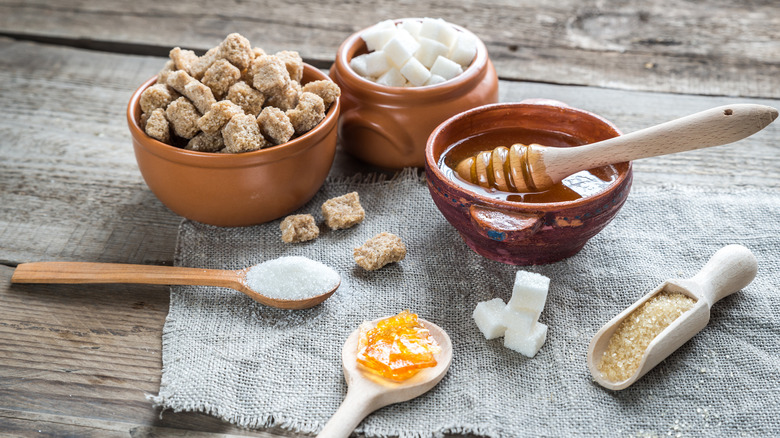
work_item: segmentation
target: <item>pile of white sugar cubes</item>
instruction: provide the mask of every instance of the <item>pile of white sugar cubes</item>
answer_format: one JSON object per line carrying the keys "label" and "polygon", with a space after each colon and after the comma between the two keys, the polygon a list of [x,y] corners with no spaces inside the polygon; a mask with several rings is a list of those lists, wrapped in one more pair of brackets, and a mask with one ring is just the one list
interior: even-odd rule
{"label": "pile of white sugar cubes", "polygon": [[364,78],[389,87],[401,87],[434,85],[453,78],[462,72],[473,60],[477,52],[477,38],[472,34],[460,31],[442,19],[423,18],[425,19],[407,19],[397,24],[392,20],[382,21],[360,34],[370,52],[354,57],[349,64],[354,71]]}
{"label": "pile of white sugar cubes", "polygon": [[504,346],[528,357],[533,357],[545,342],[548,326],[537,321],[545,304],[549,288],[550,279],[542,275],[524,271],[517,271],[511,299],[507,305],[499,298],[478,303],[473,313],[473,317],[479,329],[488,340],[504,336]]}

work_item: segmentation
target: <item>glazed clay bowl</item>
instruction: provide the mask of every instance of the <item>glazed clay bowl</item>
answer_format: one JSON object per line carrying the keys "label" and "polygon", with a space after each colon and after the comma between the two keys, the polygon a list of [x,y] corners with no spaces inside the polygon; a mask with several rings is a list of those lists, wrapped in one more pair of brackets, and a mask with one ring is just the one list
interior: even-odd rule
{"label": "glazed clay bowl", "polygon": [[[423,167],[425,162],[425,145],[429,135],[440,123],[454,115],[472,108],[498,101],[498,79],[484,44],[477,38],[477,54],[471,64],[458,76],[436,85],[419,87],[388,87],[360,77],[348,64],[352,58],[367,52],[366,45],[360,36],[366,29],[349,36],[339,47],[335,62],[330,71],[330,76],[341,88],[342,115],[339,121],[339,137],[345,151],[364,162],[387,169],[399,169],[405,167]],[[461,32],[471,33],[460,26],[454,26]],[[421,19],[407,18],[396,22]]]}
{"label": "glazed clay bowl", "polygon": [[439,167],[441,156],[454,143],[479,133],[496,129],[518,128],[569,135],[585,144],[621,135],[615,126],[599,116],[553,101],[539,100],[483,106],[454,116],[435,129],[429,138],[426,149],[426,173],[429,190],[434,202],[443,215],[455,228],[469,247],[480,255],[499,262],[516,265],[528,265],[552,263],[574,255],[594,236],[611,221],[625,201],[630,189],[632,178],[631,162],[612,165],[618,175],[599,193],[571,201],[538,203],[518,202],[496,199],[469,190],[447,178]]}
{"label": "glazed clay bowl", "polygon": [[[138,167],[147,185],[162,203],[178,215],[203,223],[220,226],[246,226],[267,222],[289,214],[308,202],[321,187],[333,163],[337,141],[337,121],[340,110],[338,100],[332,104],[324,120],[312,130],[286,143],[260,150],[236,154],[213,153],[190,151],[162,143],[146,135],[139,126],[140,110],[139,100],[141,93],[157,81],[153,77],[136,90],[128,104],[127,117]],[[304,64],[303,83],[329,78],[316,68]]]}

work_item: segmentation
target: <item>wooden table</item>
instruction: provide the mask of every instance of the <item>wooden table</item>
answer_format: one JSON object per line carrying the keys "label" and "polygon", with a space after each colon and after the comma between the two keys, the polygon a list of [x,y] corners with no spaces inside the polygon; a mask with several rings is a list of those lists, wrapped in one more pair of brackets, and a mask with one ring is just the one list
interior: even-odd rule
{"label": "wooden table", "polygon": [[[355,0],[351,2],[293,0],[278,9],[279,2],[229,2],[87,1],[1,0],[0,5],[0,101],[2,105],[0,152],[0,435],[21,436],[55,435],[86,436],[290,436],[283,431],[244,431],[203,414],[158,412],[145,397],[159,390],[161,362],[161,333],[169,303],[167,286],[11,285],[9,280],[17,263],[46,260],[111,262],[172,265],[179,217],[168,210],[148,191],[136,167],[124,115],[130,92],[160,69],[171,46],[203,50],[220,42],[229,32],[239,32],[268,51],[297,49],[308,63],[328,69],[340,42],[353,32],[387,18],[415,16],[441,17],[470,29],[485,41],[501,78],[500,100],[513,102],[529,97],[553,98],[601,114],[627,132],[715,106],[737,102],[754,102],[780,107],[780,4],[769,2],[594,0],[409,2]],[[635,162],[635,185],[692,184],[713,186],[766,186],[780,190],[780,123],[775,123],[761,133],[734,145]],[[343,175],[374,170],[339,152],[332,174]]]}

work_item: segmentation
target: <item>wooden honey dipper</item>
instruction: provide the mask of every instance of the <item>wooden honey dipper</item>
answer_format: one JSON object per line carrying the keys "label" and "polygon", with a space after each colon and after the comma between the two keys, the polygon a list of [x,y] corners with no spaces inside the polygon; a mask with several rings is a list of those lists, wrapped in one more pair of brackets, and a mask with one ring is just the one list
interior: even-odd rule
{"label": "wooden honey dipper", "polygon": [[568,176],[580,171],[611,164],[731,143],[747,137],[761,130],[778,117],[778,110],[768,106],[752,104],[736,104],[714,108],[628,134],[586,145],[575,147],[549,147],[536,144],[514,144],[509,148],[501,146],[489,151],[483,151],[460,162],[454,170],[462,179],[486,188],[491,188],[507,192],[538,192],[548,189]]}

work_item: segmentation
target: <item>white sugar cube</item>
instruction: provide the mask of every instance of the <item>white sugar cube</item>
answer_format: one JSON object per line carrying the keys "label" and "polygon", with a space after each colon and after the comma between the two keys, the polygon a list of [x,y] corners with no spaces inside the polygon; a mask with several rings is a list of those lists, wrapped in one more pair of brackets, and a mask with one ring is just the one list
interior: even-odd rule
{"label": "white sugar cube", "polygon": [[421,28],[419,33],[420,37],[430,38],[430,39],[435,40],[443,44],[448,48],[456,41],[458,31],[451,25],[442,19],[436,19],[427,18],[423,19]]}
{"label": "white sugar cube", "polygon": [[503,316],[506,306],[504,302],[499,297],[491,300],[478,303],[472,315],[477,326],[486,339],[493,339],[504,335],[506,327],[503,323]]}
{"label": "white sugar cube", "polygon": [[462,67],[457,63],[448,59],[448,58],[442,56],[438,56],[433,64],[430,69],[431,74],[435,74],[440,76],[446,79],[451,79],[459,74],[463,71]]}
{"label": "white sugar cube", "polygon": [[405,30],[411,34],[415,39],[419,39],[419,34],[422,26],[422,22],[418,20],[407,20],[399,23],[397,27]]}
{"label": "white sugar cube", "polygon": [[395,26],[387,27],[381,27],[373,26],[361,34],[361,38],[364,40],[369,51],[381,50],[388,41],[393,38],[396,32]]}
{"label": "white sugar cube", "polygon": [[367,54],[363,54],[358,56],[351,59],[349,63],[350,67],[359,75],[364,77],[368,75],[366,68],[366,62]]}
{"label": "white sugar cube", "polygon": [[518,335],[524,334],[526,336],[530,336],[533,329],[538,321],[539,313],[529,310],[516,310],[512,309],[507,306],[502,316],[503,322],[507,329]]}
{"label": "white sugar cube", "polygon": [[463,32],[459,32],[455,43],[453,44],[447,57],[451,60],[459,64],[464,67],[468,66],[471,63],[475,56],[477,51],[477,42],[476,38],[469,34]]}
{"label": "white sugar cube", "polygon": [[400,71],[403,76],[412,84],[415,86],[423,86],[430,76],[429,70],[419,61],[416,58],[412,57],[404,64]]}
{"label": "white sugar cube", "polygon": [[378,23],[373,26],[372,25],[372,29],[387,29],[394,28],[396,25],[393,19],[388,19]]}
{"label": "white sugar cube", "polygon": [[391,87],[403,87],[406,83],[406,79],[400,72],[396,67],[392,67],[385,73],[379,77],[376,81],[377,84],[385,85]]}
{"label": "white sugar cube", "polygon": [[414,55],[423,65],[429,68],[433,65],[438,56],[446,56],[449,51],[449,48],[443,44],[435,40],[421,37],[418,41],[420,46]]}
{"label": "white sugar cube", "polygon": [[523,309],[529,309],[541,313],[546,301],[549,287],[550,279],[540,274],[520,270],[516,274],[512,295],[507,307],[518,310]]}
{"label": "white sugar cube", "polygon": [[504,346],[520,353],[528,357],[534,357],[545,342],[548,328],[545,324],[539,323],[534,325],[529,337],[526,333],[507,329],[504,334]]}
{"label": "white sugar cube", "polygon": [[366,72],[368,76],[374,77],[378,77],[384,74],[392,67],[389,62],[385,54],[382,50],[378,50],[370,53],[366,55]]}
{"label": "white sugar cube", "polygon": [[388,41],[382,49],[390,61],[397,66],[403,66],[409,58],[411,58],[420,46],[414,37],[405,30],[401,29],[396,32],[394,37]]}
{"label": "white sugar cube", "polygon": [[446,81],[446,79],[440,76],[435,74],[431,74],[430,78],[426,81],[425,86],[431,85],[435,85],[442,82]]}

